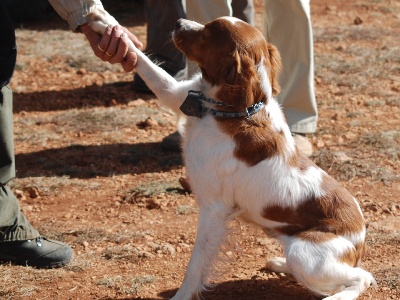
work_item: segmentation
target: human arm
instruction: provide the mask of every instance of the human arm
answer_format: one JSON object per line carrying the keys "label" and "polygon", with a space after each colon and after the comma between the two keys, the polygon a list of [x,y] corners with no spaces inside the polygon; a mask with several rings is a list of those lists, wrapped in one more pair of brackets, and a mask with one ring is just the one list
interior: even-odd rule
{"label": "human arm", "polygon": [[89,22],[88,13],[94,9],[104,9],[100,0],[49,0],[50,3],[59,15],[68,22],[70,29],[76,32],[83,32],[88,40],[95,55],[104,61],[107,61],[113,64],[120,62],[124,70],[128,72],[133,70],[136,64],[137,58],[135,53],[128,51],[128,39],[131,39],[134,44],[139,48],[143,46],[141,42],[131,33],[125,28],[119,25],[113,27],[111,26],[103,36],[93,31],[87,24]]}

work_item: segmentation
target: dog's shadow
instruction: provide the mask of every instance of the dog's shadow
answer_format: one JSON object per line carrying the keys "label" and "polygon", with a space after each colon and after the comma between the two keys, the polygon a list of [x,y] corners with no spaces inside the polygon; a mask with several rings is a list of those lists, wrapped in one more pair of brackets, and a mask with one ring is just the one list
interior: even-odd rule
{"label": "dog's shadow", "polygon": [[[318,300],[324,298],[316,295],[302,286],[298,284],[292,276],[287,276],[280,278],[272,278],[265,280],[256,279],[236,280],[228,281],[220,283],[211,290],[203,293],[201,298],[207,300],[230,300],[234,299],[239,300],[257,300],[261,299],[282,300]],[[158,294],[159,298],[145,298],[139,297],[123,298],[126,300],[151,300],[170,299],[176,294],[177,289],[163,291]],[[108,300],[112,300],[114,298],[105,298]]]}
{"label": "dog's shadow", "polygon": [[121,143],[106,145],[74,145],[61,148],[49,149],[16,155],[16,161],[17,177],[22,178],[40,176],[68,176],[71,178],[95,178],[96,176],[107,177],[120,174],[132,174],[151,173],[170,170],[182,167],[183,163],[181,153],[173,151],[163,151],[160,141],[152,143],[147,143],[131,144]]}

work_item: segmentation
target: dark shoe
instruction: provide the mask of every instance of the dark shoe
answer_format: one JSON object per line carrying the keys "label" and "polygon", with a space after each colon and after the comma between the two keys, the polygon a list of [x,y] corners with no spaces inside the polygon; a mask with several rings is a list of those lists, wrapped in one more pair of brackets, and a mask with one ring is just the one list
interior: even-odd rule
{"label": "dark shoe", "polygon": [[174,151],[181,151],[181,137],[180,135],[177,131],[163,138],[162,142],[161,143],[161,147],[163,150]]}
{"label": "dark shoe", "polygon": [[73,250],[66,244],[43,237],[38,237],[37,239],[31,240],[7,242],[0,242],[0,261],[5,262],[10,262],[14,264],[34,267],[39,268],[56,268],[64,266],[73,260]]}

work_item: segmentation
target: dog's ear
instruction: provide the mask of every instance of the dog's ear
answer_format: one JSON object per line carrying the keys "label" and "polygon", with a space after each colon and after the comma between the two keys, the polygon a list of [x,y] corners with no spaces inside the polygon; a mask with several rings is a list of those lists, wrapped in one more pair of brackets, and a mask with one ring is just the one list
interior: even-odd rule
{"label": "dog's ear", "polygon": [[281,57],[276,47],[269,43],[267,48],[269,61],[270,62],[266,62],[266,67],[268,71],[269,69],[269,75],[271,83],[272,89],[272,93],[275,97],[280,91],[280,87],[278,77],[279,79],[279,75],[281,72],[282,66]]}
{"label": "dog's ear", "polygon": [[224,61],[220,62],[215,62],[217,63],[221,63],[221,65],[224,69],[222,71],[222,78],[225,83],[229,85],[234,85],[238,79],[239,74],[242,72],[242,63],[238,51],[236,50],[231,56],[227,57]]}
{"label": "dog's ear", "polygon": [[245,52],[239,50],[235,50],[232,55],[227,58],[226,63],[222,72],[223,78],[223,89],[221,90],[220,99],[226,98],[226,102],[234,106],[239,110],[243,110],[256,102],[258,102],[264,97],[263,92],[260,88],[259,80],[257,74],[255,66],[254,58],[250,56]]}

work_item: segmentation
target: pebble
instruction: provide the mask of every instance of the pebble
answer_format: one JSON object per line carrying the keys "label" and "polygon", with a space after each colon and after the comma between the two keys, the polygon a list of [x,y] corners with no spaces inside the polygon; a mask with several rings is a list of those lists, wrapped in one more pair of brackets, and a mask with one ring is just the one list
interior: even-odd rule
{"label": "pebble", "polygon": [[138,122],[136,125],[139,127],[143,128],[147,128],[156,127],[159,125],[157,121],[153,118],[152,117],[148,117],[145,121]]}
{"label": "pebble", "polygon": [[351,161],[352,159],[351,157],[347,156],[345,152],[341,151],[338,151],[333,153],[336,159],[341,162]]}
{"label": "pebble", "polygon": [[316,147],[318,148],[322,148],[326,145],[325,144],[322,140],[318,140],[316,144]]}
{"label": "pebble", "polygon": [[111,101],[110,99],[109,106],[117,106],[118,104],[118,103],[115,99],[112,99]]}
{"label": "pebble", "polygon": [[29,187],[28,190],[29,194],[31,198],[36,198],[40,197],[40,193],[38,189],[35,187]]}
{"label": "pebble", "polygon": [[15,196],[21,201],[22,201],[26,200],[26,196],[25,196],[23,191],[16,189],[14,192]]}
{"label": "pebble", "polygon": [[128,104],[128,106],[132,107],[136,107],[145,105],[146,103],[147,102],[142,99],[138,99],[134,101],[130,101]]}
{"label": "pebble", "polygon": [[176,254],[176,250],[175,249],[171,244],[167,243],[158,244],[153,242],[148,242],[147,244],[152,250],[158,254],[168,254],[172,256],[173,256]]}
{"label": "pebble", "polygon": [[262,246],[265,246],[270,244],[270,239],[266,238],[257,238],[257,243]]}
{"label": "pebble", "polygon": [[357,16],[354,20],[353,22],[355,25],[359,25],[363,23],[362,19],[361,18]]}
{"label": "pebble", "polygon": [[155,209],[160,208],[161,204],[159,200],[155,199],[148,199],[146,203],[146,208],[149,209]]}

